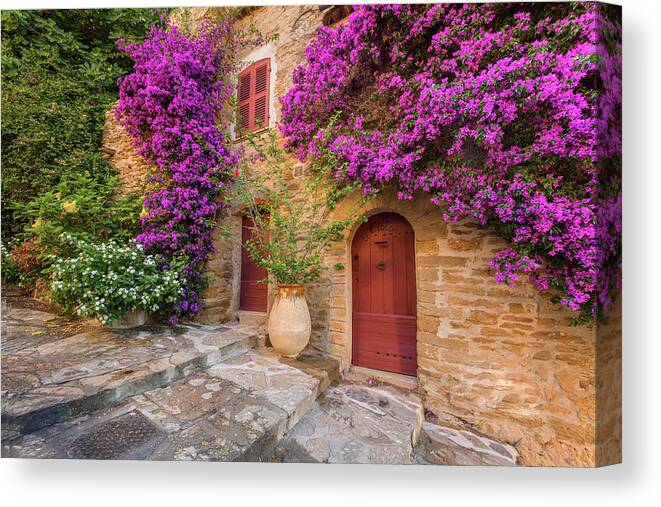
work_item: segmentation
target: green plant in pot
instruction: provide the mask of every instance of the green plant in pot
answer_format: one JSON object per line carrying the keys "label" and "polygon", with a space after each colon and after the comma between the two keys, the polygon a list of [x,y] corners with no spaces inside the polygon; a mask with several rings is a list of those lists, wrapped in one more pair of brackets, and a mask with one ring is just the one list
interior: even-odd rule
{"label": "green plant in pot", "polygon": [[144,323],[147,314],[155,315],[160,313],[164,316],[184,290],[185,278],[182,271],[185,265],[183,260],[171,264],[168,269],[163,269],[160,256],[146,254],[140,245],[129,243],[122,244],[112,240],[104,242],[88,242],[62,232],[61,241],[75,248],[75,254],[67,258],[54,257],[51,267],[51,294],[54,302],[61,306],[64,311],[74,312],[83,317],[96,318],[103,324],[119,327],[130,327]]}
{"label": "green plant in pot", "polygon": [[[245,159],[244,167],[236,173],[236,182],[228,197],[230,206],[237,208],[254,224],[249,239],[243,241],[243,245],[254,262],[266,271],[271,282],[277,284],[278,290],[268,318],[268,332],[270,341],[277,352],[288,357],[295,357],[307,346],[311,333],[311,319],[305,296],[305,285],[317,280],[321,275],[323,254],[332,243],[342,238],[344,231],[357,221],[365,219],[352,208],[343,213],[344,218],[335,218],[333,212],[340,201],[356,190],[357,184],[343,185],[334,177],[338,169],[338,162],[331,153],[323,153],[310,162],[305,168],[277,147],[275,132],[270,132],[260,138],[250,137],[246,140],[255,153]],[[357,211],[367,197],[363,197],[356,205]]]}

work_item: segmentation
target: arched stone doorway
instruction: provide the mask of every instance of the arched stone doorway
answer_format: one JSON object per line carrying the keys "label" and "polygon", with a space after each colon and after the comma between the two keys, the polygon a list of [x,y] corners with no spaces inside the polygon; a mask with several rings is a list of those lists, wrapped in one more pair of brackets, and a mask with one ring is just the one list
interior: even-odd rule
{"label": "arched stone doorway", "polygon": [[374,215],[357,230],[352,242],[351,253],[352,275],[352,361],[353,365],[413,376],[417,374],[415,241],[413,228],[407,220],[397,213],[386,212]]}

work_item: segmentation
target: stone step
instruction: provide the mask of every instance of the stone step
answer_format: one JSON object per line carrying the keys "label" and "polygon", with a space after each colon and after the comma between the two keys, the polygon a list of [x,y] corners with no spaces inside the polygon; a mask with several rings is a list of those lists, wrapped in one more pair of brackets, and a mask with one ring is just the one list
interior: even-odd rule
{"label": "stone step", "polygon": [[282,462],[310,462],[348,464],[361,463],[384,464],[412,464],[413,450],[417,444],[424,415],[423,404],[417,395],[387,385],[372,387],[359,384],[343,383],[326,391],[314,406],[282,440],[276,448],[275,459]]}
{"label": "stone step", "polygon": [[177,326],[145,326],[129,329],[100,329],[43,343],[12,347],[5,353],[3,339],[2,431],[3,439],[29,433],[83,414],[91,413],[117,404],[127,398],[168,384],[188,376],[194,371],[205,369],[246,352],[254,346],[257,335],[249,329],[231,325],[209,326],[181,325]]}
{"label": "stone step", "polygon": [[265,334],[267,329],[267,313],[263,312],[248,311],[244,310],[239,310],[236,314],[240,324],[245,326],[249,326],[254,328],[260,332],[260,333]]}
{"label": "stone step", "polygon": [[5,443],[2,448],[2,457],[179,460],[230,461],[271,461],[277,444],[290,429],[295,426],[313,405],[323,385],[319,375],[312,375],[298,368],[282,362],[268,350],[254,351],[218,364],[162,388],[151,390],[129,398],[117,406],[55,425]]}
{"label": "stone step", "polygon": [[416,461],[417,464],[466,465],[490,465],[513,466],[517,464],[518,454],[515,448],[509,445],[501,443],[467,430],[451,428],[434,424],[430,422],[425,422],[422,427],[419,457]]}

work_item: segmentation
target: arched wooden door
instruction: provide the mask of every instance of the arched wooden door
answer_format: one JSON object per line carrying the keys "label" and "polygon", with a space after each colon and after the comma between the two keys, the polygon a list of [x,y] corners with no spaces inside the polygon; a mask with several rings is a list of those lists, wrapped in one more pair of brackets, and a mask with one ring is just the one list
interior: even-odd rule
{"label": "arched wooden door", "polygon": [[[253,261],[245,247],[242,246],[241,255],[241,283],[240,302],[239,306],[240,310],[263,312],[267,312],[267,285],[261,281],[267,277],[266,270],[258,265]],[[242,245],[253,237],[254,221],[249,216],[244,216],[242,220]]]}
{"label": "arched wooden door", "polygon": [[408,375],[417,375],[416,328],[416,297],[414,232],[410,224],[401,216],[395,213],[382,213],[372,217],[358,229],[352,243],[352,266],[353,294],[352,361],[354,365]]}

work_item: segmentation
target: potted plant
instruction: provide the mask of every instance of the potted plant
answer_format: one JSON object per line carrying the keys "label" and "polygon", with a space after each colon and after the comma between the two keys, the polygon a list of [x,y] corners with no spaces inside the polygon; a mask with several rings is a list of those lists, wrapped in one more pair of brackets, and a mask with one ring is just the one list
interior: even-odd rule
{"label": "potted plant", "polygon": [[[254,136],[248,138],[248,144],[256,151],[252,156],[243,158],[247,161],[241,171],[235,171],[236,182],[228,196],[231,206],[239,208],[254,224],[251,238],[243,243],[253,261],[265,269],[269,279],[277,285],[277,293],[268,318],[268,335],[273,348],[284,356],[295,357],[305,348],[311,336],[311,322],[305,294],[305,285],[318,279],[321,272],[322,255],[332,242],[340,239],[346,228],[361,218],[350,210],[344,219],[331,218],[331,213],[340,199],[353,192],[357,185],[344,185],[332,175],[338,168],[337,159],[328,151],[311,160],[304,174],[301,163],[294,168],[295,161],[276,146],[275,132],[270,132],[266,143],[261,143]],[[298,189],[292,192],[292,185],[298,185]]]}
{"label": "potted plant", "polygon": [[66,311],[75,311],[79,316],[99,319],[102,324],[117,328],[133,327],[144,324],[149,316],[159,313],[165,314],[178,300],[184,289],[183,262],[174,263],[167,269],[163,269],[157,256],[145,254],[140,244],[120,244],[112,240],[104,242],[88,242],[63,233],[61,239],[75,249],[73,254],[66,258],[54,257],[51,269],[51,293],[54,301]]}

